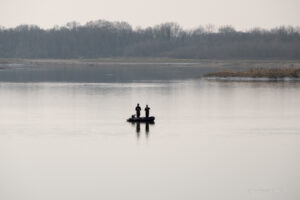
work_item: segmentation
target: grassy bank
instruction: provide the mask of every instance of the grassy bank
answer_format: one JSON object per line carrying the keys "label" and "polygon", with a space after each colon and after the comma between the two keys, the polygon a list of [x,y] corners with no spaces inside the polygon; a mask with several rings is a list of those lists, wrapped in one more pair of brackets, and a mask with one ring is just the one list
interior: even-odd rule
{"label": "grassy bank", "polygon": [[273,79],[280,78],[300,78],[300,68],[271,68],[267,69],[253,69],[242,71],[234,71],[230,70],[222,71],[214,73],[206,74],[205,77],[215,77],[226,78],[233,77],[252,78],[269,78]]}

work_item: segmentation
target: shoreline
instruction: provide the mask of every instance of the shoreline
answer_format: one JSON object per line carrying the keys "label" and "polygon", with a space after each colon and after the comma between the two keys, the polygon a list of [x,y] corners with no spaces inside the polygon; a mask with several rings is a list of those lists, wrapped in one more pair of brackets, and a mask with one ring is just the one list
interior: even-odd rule
{"label": "shoreline", "polygon": [[288,67],[292,66],[300,68],[300,60],[286,59],[182,59],[162,57],[147,57],[143,58],[135,57],[115,57],[111,58],[99,58],[87,59],[83,58],[67,59],[58,59],[38,58],[34,59],[22,58],[0,58],[0,65],[11,64],[43,64],[66,65],[93,65],[116,64],[177,64],[202,64],[218,66],[225,66],[229,68],[232,66],[241,65],[246,65],[260,68],[265,66],[269,68],[273,65],[279,64],[284,67]]}
{"label": "shoreline", "polygon": [[281,68],[268,68],[253,69],[241,71],[233,71],[231,70],[221,71],[214,73],[210,73],[203,76],[207,79],[222,80],[264,80],[300,80],[300,68],[283,67]]}
{"label": "shoreline", "polygon": [[276,81],[274,82],[279,81],[289,82],[292,81],[300,81],[300,78],[292,78],[288,77],[280,78],[266,78],[248,77],[204,77],[205,80],[212,81],[232,81],[249,82],[265,82],[269,81],[271,82]]}
{"label": "shoreline", "polygon": [[[0,82],[19,82],[61,82],[124,82],[158,80],[176,80],[197,79],[205,77],[213,77],[209,74],[214,74],[226,71],[227,76],[218,76],[229,80],[232,79],[227,77],[240,77],[238,73],[252,69],[258,69],[267,70],[283,68],[286,69],[300,69],[300,61],[296,60],[207,60],[176,59],[164,58],[114,58],[92,59],[6,59],[0,58]],[[236,76],[232,76],[233,72]],[[259,76],[263,78],[266,76]],[[278,76],[282,78],[283,76]],[[300,78],[300,70],[299,75]]]}

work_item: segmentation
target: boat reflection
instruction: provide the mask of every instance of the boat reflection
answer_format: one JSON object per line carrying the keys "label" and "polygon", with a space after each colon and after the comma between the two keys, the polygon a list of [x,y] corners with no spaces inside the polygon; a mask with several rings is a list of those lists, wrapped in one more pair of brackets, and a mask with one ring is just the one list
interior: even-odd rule
{"label": "boat reflection", "polygon": [[135,126],[136,130],[136,136],[138,140],[140,137],[141,128],[141,124],[145,124],[145,135],[147,139],[149,137],[150,129],[150,125],[152,126],[156,123],[152,122],[129,122],[133,125],[131,126]]}

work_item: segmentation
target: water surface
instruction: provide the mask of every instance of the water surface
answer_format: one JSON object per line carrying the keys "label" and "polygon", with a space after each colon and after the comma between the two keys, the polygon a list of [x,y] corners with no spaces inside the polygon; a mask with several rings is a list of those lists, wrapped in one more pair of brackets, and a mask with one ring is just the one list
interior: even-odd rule
{"label": "water surface", "polygon": [[[125,83],[0,83],[0,199],[11,200],[80,200],[84,199],[93,200],[103,199],[108,200],[130,199],[135,200],[197,199],[216,200],[243,200],[247,199],[280,200],[285,199],[296,200],[300,198],[299,174],[300,160],[300,129],[299,82],[225,82],[197,80],[185,81],[154,81]],[[150,114],[156,115],[156,124],[147,126],[128,123],[124,120],[133,114],[135,103],[139,103],[144,107],[147,103],[151,108]]]}

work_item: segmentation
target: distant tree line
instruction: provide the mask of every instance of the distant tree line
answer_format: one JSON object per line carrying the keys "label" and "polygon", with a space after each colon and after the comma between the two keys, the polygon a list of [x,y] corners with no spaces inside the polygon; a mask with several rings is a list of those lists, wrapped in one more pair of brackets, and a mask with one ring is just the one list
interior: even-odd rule
{"label": "distant tree line", "polygon": [[42,29],[34,25],[23,25],[13,28],[5,28],[0,26],[0,57],[5,58],[89,58],[116,57],[170,57],[177,58],[224,59],[230,58],[247,59],[300,59],[300,29],[293,27],[280,27],[269,30],[256,28],[249,31],[237,31],[231,26],[225,26],[218,29],[211,25],[191,30],[183,30],[177,23],[166,23],[151,27],[133,29],[127,22],[111,22],[103,20],[91,21],[82,26],[76,22],[69,22],[65,26],[48,29]]}

